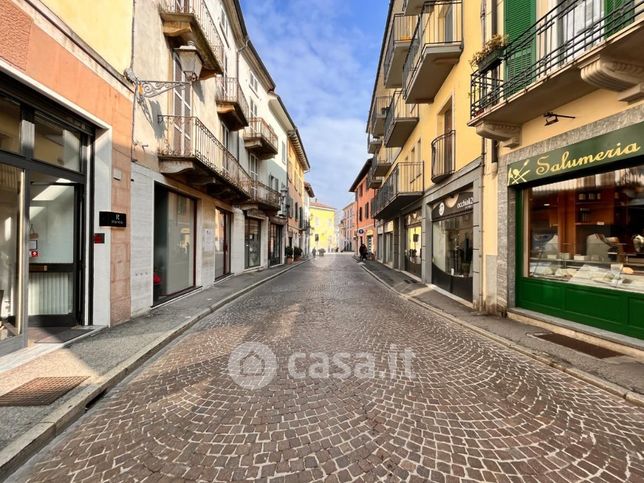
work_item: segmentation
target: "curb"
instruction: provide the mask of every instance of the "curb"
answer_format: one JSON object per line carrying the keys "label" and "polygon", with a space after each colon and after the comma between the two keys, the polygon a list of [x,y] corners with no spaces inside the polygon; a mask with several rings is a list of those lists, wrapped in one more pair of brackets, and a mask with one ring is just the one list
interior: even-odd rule
{"label": "curb", "polygon": [[65,404],[46,416],[26,432],[0,451],[0,481],[4,481],[24,463],[61,433],[71,424],[84,414],[90,405],[157,353],[201,320],[240,297],[260,286],[300,266],[308,260],[304,260],[296,265],[292,265],[266,278],[247,286],[204,309],[189,319],[183,322],[171,332],[160,337],[146,346],[135,354],[93,381],[76,395],[68,400]]}
{"label": "curb", "polygon": [[644,407],[644,395],[626,388],[574,367],[563,364],[544,353],[534,351],[503,337],[484,330],[438,308],[398,291],[389,285],[372,271],[363,265],[363,269],[380,283],[403,299],[414,303],[428,310],[491,340],[499,345],[513,350],[582,381],[594,386],[640,407]]}

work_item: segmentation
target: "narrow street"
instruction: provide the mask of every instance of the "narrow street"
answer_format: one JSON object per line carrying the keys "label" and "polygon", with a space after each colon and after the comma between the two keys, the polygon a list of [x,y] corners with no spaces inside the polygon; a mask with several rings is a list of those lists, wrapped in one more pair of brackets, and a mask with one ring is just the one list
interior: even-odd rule
{"label": "narrow street", "polygon": [[[15,481],[217,481],[264,479],[268,481],[579,481],[644,481],[644,410],[498,345],[402,299],[379,284],[350,256],[328,255],[309,262],[264,285],[205,319],[105,396],[78,421],[11,478]],[[276,373],[270,378],[270,361],[264,360],[264,377],[255,389],[244,389],[230,377],[230,354],[243,343],[261,343],[276,355]],[[372,374],[358,371],[359,362],[369,359],[363,353],[371,354],[376,368]],[[354,373],[341,369],[334,356],[340,352]],[[319,361],[326,359],[314,353],[324,353],[331,361],[328,373]]]}

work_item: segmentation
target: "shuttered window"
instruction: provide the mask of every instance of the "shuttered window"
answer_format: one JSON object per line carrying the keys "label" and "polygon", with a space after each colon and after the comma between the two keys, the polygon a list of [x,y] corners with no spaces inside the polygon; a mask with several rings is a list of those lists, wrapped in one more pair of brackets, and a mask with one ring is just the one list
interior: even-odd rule
{"label": "shuttered window", "polygon": [[521,35],[534,26],[536,19],[536,0],[505,0],[505,30],[510,46],[508,50],[509,57],[507,58],[505,75],[506,80],[505,95],[508,96],[523,88],[532,82],[531,66],[535,63],[535,36]]}
{"label": "shuttered window", "polygon": [[617,32],[634,21],[634,4],[633,0],[604,0],[605,4],[605,14],[608,21],[607,22],[606,35],[609,36]]}

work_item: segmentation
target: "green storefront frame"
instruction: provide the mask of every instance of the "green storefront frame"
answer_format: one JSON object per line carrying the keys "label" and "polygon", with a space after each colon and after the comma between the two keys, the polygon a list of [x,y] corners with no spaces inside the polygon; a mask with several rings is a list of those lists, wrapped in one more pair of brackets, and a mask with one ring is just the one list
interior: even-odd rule
{"label": "green storefront frame", "polygon": [[516,189],[516,211],[515,215],[516,225],[516,287],[515,297],[516,306],[522,308],[637,338],[644,339],[644,294],[617,290],[610,290],[561,282],[524,277],[524,226],[525,218],[523,189]]}

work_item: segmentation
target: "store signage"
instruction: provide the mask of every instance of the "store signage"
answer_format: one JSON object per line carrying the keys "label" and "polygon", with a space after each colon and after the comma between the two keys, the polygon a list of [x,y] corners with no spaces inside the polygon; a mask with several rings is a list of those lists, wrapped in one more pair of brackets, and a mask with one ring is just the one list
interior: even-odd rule
{"label": "store signage", "polygon": [[644,155],[644,122],[637,124],[568,146],[513,163],[508,166],[508,185],[513,186],[528,182],[560,175],[611,163],[638,156]]}
{"label": "store signage", "polygon": [[118,227],[126,227],[126,213],[106,212],[101,211],[99,214],[99,226]]}
{"label": "store signage", "polygon": [[365,232],[365,230],[361,228],[359,229],[358,230],[358,234],[363,235]]}
{"label": "store signage", "polygon": [[443,200],[432,207],[432,219],[455,215],[456,214],[469,211],[473,209],[474,201],[473,191],[464,191]]}

